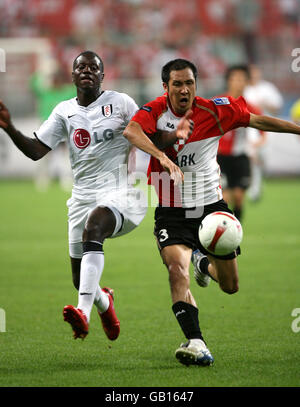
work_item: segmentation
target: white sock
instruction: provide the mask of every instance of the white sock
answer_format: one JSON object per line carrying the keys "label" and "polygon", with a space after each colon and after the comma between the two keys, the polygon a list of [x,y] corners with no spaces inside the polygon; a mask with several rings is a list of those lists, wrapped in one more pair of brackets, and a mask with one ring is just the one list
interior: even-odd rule
{"label": "white sock", "polygon": [[78,297],[79,297],[78,304],[77,308],[81,309],[87,317],[88,323],[89,321],[92,308],[95,298],[96,293],[99,288],[99,282],[103,271],[104,265],[104,254],[100,252],[95,252],[91,251],[91,252],[84,253],[81,263],[79,292]]}
{"label": "white sock", "polygon": [[103,313],[104,312],[108,309],[109,305],[109,299],[107,294],[103,291],[102,291],[100,286],[98,286],[96,290],[94,301],[94,303],[99,311],[99,312]]}

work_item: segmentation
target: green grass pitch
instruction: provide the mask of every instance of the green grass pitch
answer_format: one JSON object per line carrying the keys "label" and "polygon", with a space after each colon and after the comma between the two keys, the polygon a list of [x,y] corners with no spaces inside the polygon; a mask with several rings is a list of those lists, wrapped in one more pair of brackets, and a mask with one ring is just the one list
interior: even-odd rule
{"label": "green grass pitch", "polygon": [[70,326],[63,321],[62,310],[65,304],[77,305],[77,293],[72,285],[67,243],[67,209],[65,203],[69,195],[54,184],[46,192],[38,192],[31,182],[1,182],[0,187],[1,229],[0,238],[0,307],[5,311],[6,323],[0,334],[0,386],[105,387],[190,387],[239,386],[248,387],[283,387],[300,386],[300,333],[292,331],[293,309],[300,307],[300,180],[295,180],[266,181],[263,200],[256,204],[248,202],[245,210],[244,235],[242,254],[239,258],[240,291],[233,295],[224,294],[213,281],[207,289],[199,288],[193,280],[191,266],[191,287],[198,304],[202,331],[215,360],[214,367],[204,368],[194,366],[186,367],[177,362],[174,355],[175,349],[185,340],[172,312],[167,272],[161,262],[153,236],[153,208],[149,208],[147,216],[139,228],[127,236],[105,241],[105,267],[101,283],[115,288],[115,306],[121,322],[121,335],[115,343],[106,339],[96,311],[92,312],[90,332],[85,341],[73,340]]}

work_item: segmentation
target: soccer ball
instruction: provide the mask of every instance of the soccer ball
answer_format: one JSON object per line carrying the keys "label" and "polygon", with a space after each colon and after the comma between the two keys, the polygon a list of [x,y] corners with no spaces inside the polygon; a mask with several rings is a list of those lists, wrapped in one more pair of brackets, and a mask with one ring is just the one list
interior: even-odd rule
{"label": "soccer ball", "polygon": [[218,211],[220,212],[214,212],[206,216],[203,220],[199,228],[199,240],[202,245],[209,253],[222,256],[227,255],[235,251],[242,241],[243,233],[241,224],[235,216],[227,212]]}

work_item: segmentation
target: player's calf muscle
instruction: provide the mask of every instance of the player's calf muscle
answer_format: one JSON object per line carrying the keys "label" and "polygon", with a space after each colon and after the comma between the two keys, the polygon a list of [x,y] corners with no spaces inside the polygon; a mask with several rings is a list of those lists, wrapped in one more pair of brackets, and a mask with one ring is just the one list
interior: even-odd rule
{"label": "player's calf muscle", "polygon": [[228,294],[232,294],[236,293],[239,289],[238,282],[238,277],[236,273],[235,273],[233,269],[232,272],[228,274],[229,273],[223,273],[219,271],[217,271],[219,283],[219,285],[222,290],[223,291]]}
{"label": "player's calf muscle", "polygon": [[209,255],[209,259],[214,270],[221,290],[228,294],[232,294],[236,293],[239,289],[238,280],[238,272],[237,263],[236,259],[228,260],[219,260]]}
{"label": "player's calf muscle", "polygon": [[72,272],[72,280],[74,287],[78,290],[79,290],[80,280],[80,273],[81,259],[74,258],[70,257]]}
{"label": "player's calf muscle", "polygon": [[172,262],[167,266],[169,273],[169,280],[172,288],[173,287],[180,286],[186,288],[188,288],[190,282],[189,275],[186,271],[186,270],[181,264],[176,262]]}
{"label": "player's calf muscle", "polygon": [[220,282],[219,285],[223,292],[227,293],[228,294],[233,294],[237,292],[239,290],[238,283],[237,281],[227,281],[225,282]]}

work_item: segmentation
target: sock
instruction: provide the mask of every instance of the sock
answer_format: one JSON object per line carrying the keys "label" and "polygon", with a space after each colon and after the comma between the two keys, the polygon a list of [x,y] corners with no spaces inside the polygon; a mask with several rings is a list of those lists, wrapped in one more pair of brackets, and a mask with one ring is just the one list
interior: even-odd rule
{"label": "sock", "polygon": [[198,309],[192,305],[183,301],[179,301],[172,305],[172,309],[177,320],[184,334],[187,339],[199,339],[204,340],[201,333],[199,325],[198,314]]}
{"label": "sock", "polygon": [[101,290],[100,286],[97,286],[96,292],[95,294],[94,303],[99,311],[101,313],[105,312],[108,309],[109,305],[109,299],[107,294]]}
{"label": "sock", "polygon": [[212,278],[212,280],[216,281],[211,275],[208,270],[208,267],[210,263],[209,262],[208,258],[206,257],[202,257],[199,264],[200,270],[205,274]]}
{"label": "sock", "polygon": [[89,323],[92,308],[97,290],[98,286],[100,291],[99,282],[103,271],[104,265],[104,256],[102,248],[102,244],[97,242],[83,242],[83,251],[84,251],[81,263],[80,278],[79,294],[78,295],[79,299],[77,308],[80,308],[85,314]]}

